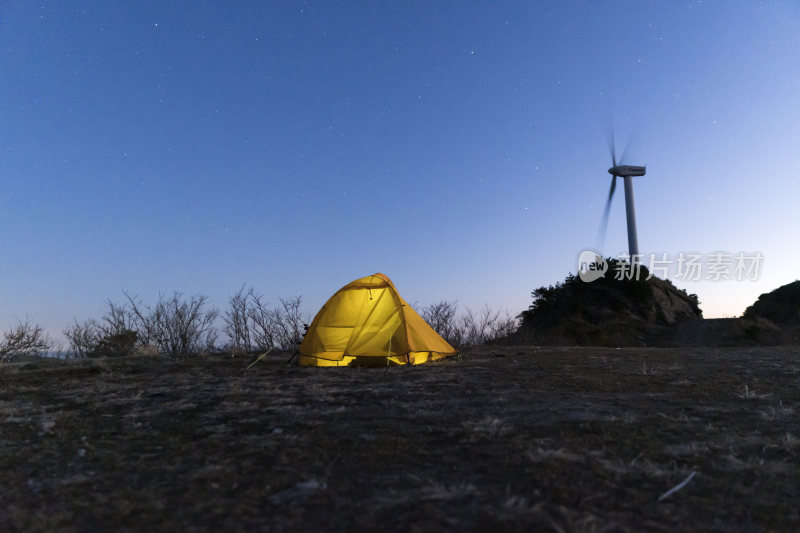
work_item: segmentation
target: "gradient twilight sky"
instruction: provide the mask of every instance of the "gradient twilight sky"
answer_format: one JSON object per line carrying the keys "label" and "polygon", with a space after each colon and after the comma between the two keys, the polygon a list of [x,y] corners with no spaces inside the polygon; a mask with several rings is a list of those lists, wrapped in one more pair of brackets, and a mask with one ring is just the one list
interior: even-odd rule
{"label": "gradient twilight sky", "polygon": [[[800,4],[794,1],[638,2],[158,2],[2,2],[0,10],[0,330],[27,316],[54,333],[76,320],[99,316],[108,297],[121,302],[123,289],[152,302],[160,292],[204,293],[219,307],[246,281],[269,298],[300,295],[312,315],[339,286],[379,270],[393,279],[404,299],[424,305],[447,298],[476,309],[484,304],[516,313],[530,305],[530,291],[575,271],[578,252],[593,245],[609,184],[608,123],[613,115],[619,152],[627,142],[626,163],[647,164],[648,174],[634,181],[641,252],[761,252],[765,257],[759,281],[675,282],[699,296],[706,316],[737,315],[759,295],[798,278],[800,201]],[[613,256],[627,249],[622,187],[617,187],[604,252]]]}

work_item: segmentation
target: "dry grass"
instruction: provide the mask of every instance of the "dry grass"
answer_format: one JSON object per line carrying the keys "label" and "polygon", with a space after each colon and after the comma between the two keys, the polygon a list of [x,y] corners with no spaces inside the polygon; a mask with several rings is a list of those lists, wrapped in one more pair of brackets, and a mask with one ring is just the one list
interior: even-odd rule
{"label": "dry grass", "polygon": [[794,419],[796,410],[794,406],[785,406],[782,401],[776,406],[770,406],[765,409],[760,411],[760,414],[764,419],[774,421],[779,420]]}
{"label": "dry grass", "polygon": [[745,384],[742,392],[737,394],[736,396],[742,399],[763,399],[767,398],[771,396],[771,394],[765,394],[759,393],[756,389],[752,388]]}
{"label": "dry grass", "polygon": [[[502,354],[492,348],[468,350],[467,357],[413,368],[365,369],[313,369],[284,366],[285,357],[270,357],[246,371],[246,358],[135,358],[77,363],[49,362],[3,366],[0,376],[0,531],[152,530],[218,531],[223,530],[553,531],[800,530],[797,500],[800,441],[797,429],[800,353],[793,349],[647,349],[645,365],[641,349],[503,347]],[[692,471],[695,478],[659,502],[658,498],[686,480]]]}

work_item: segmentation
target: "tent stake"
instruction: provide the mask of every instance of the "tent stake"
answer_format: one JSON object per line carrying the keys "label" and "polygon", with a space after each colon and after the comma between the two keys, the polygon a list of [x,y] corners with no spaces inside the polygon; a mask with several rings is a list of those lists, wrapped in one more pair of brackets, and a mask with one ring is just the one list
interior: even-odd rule
{"label": "tent stake", "polygon": [[248,369],[265,357],[274,349],[272,348],[270,348],[270,349],[261,355],[246,368]]}
{"label": "tent stake", "polygon": [[660,496],[657,501],[660,502],[662,501],[674,493],[680,490],[688,484],[690,480],[694,477],[695,473],[693,470],[688,477],[682,482],[677,485],[671,489],[667,491]]}

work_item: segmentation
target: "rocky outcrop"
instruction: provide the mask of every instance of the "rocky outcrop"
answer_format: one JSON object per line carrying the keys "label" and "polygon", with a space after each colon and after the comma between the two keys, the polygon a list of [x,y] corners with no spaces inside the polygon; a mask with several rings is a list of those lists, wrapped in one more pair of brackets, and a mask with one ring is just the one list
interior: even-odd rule
{"label": "rocky outcrop", "polygon": [[750,319],[765,319],[777,324],[792,326],[800,326],[800,280],[782,286],[768,293],[761,294],[755,303],[745,310],[744,317]]}

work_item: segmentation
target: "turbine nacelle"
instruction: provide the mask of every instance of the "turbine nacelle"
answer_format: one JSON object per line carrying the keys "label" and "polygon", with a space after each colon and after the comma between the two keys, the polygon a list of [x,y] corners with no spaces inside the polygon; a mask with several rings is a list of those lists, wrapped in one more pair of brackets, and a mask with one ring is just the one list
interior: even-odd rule
{"label": "turbine nacelle", "polygon": [[608,169],[608,173],[614,176],[625,177],[632,176],[641,176],[645,175],[646,171],[646,166],[617,165]]}

